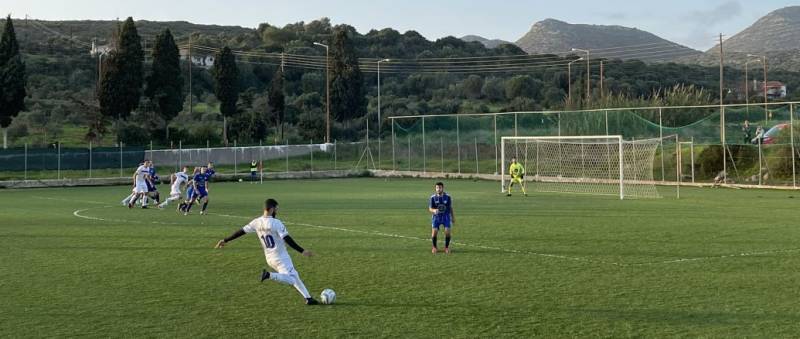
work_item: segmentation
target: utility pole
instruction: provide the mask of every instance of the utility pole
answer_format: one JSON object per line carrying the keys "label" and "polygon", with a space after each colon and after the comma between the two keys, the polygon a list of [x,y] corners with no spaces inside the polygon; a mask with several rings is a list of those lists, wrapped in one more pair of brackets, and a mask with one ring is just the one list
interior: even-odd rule
{"label": "utility pole", "polygon": [[[766,55],[760,55],[748,54],[747,57],[754,57],[758,59],[752,62],[761,62],[763,67],[763,76],[764,80],[763,87],[764,102],[765,118],[765,124],[769,120],[768,105],[767,92],[768,88],[767,83],[768,79],[767,78],[767,59]],[[746,69],[746,81],[747,79],[747,64],[749,61],[745,63]]]}
{"label": "utility pole", "polygon": [[724,97],[723,96],[723,75],[724,77],[723,70],[724,59],[723,48],[723,34],[719,33],[719,52],[720,56],[719,63],[719,75],[720,81],[719,86],[719,94],[720,106],[722,106]]}
{"label": "utility pole", "polygon": [[188,94],[189,98],[189,113],[191,117],[193,114],[193,109],[192,86],[192,35],[191,32],[189,37],[188,54],[188,78],[189,90]]}
{"label": "utility pole", "polygon": [[764,101],[765,117],[765,121],[769,121],[768,100],[768,87],[767,82],[768,84],[767,73],[767,60],[766,53],[763,57],[763,61],[764,81]]}
{"label": "utility pole", "polygon": [[725,140],[725,118],[723,90],[723,66],[724,62],[723,49],[723,35],[721,32],[719,35],[719,45],[720,59],[719,70],[720,76],[719,101],[720,109],[720,134],[723,156],[723,183],[727,183],[727,150]]}
{"label": "utility pole", "polygon": [[329,50],[329,46],[318,42],[312,43],[317,46],[324,47],[326,51],[326,136],[325,143],[330,143],[330,67]]}
{"label": "utility pole", "polygon": [[576,62],[581,60],[583,59],[582,57],[569,62],[568,63],[568,94],[567,96],[568,100],[567,100],[570,105],[571,105],[571,87],[572,89],[571,82],[571,65]]}

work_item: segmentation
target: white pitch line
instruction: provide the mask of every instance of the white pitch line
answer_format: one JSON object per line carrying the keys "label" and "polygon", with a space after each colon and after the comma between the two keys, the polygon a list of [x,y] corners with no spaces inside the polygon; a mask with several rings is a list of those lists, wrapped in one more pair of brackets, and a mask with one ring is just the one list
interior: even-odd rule
{"label": "white pitch line", "polygon": [[[504,248],[472,244],[461,242],[452,242],[461,246],[485,249],[516,254],[524,254],[550,258],[616,266],[621,267],[629,267],[689,262],[738,257],[746,257],[772,254],[800,252],[800,248],[745,252],[725,255],[688,258],[649,262],[629,263],[611,262],[591,259],[583,257],[574,257],[562,255]],[[431,239],[374,231],[367,231],[331,226],[325,226],[294,222],[284,222],[287,224],[329,230],[387,237],[421,241],[428,241]],[[82,215],[81,213],[98,207],[75,210],[72,215],[81,218],[99,221],[128,222],[149,223],[147,222],[102,218]],[[256,217],[249,217],[215,213],[210,213],[220,217],[250,220]],[[153,224],[179,225],[188,225],[185,223],[173,223],[152,221]],[[113,206],[104,206],[98,208],[109,208]]]}
{"label": "white pitch line", "polygon": [[123,223],[138,223],[149,224],[172,225],[181,225],[185,226],[191,224],[183,223],[164,222],[158,221],[149,221],[151,222],[144,221],[130,220],[120,219],[102,218],[82,215],[81,213],[92,209],[107,208],[116,207],[114,206],[104,206],[100,207],[89,208],[76,210],[73,213],[74,216],[85,219],[99,221],[107,221]]}
{"label": "white pitch line", "polygon": [[46,197],[38,196],[33,196],[33,198],[41,199],[58,201],[73,202],[79,202],[86,203],[103,205],[107,205],[109,203],[105,202],[101,202],[84,200],[78,200],[59,198]]}
{"label": "white pitch line", "polygon": [[670,260],[651,262],[635,263],[625,264],[625,266],[640,266],[662,264],[666,264],[687,262],[696,261],[716,259],[720,259],[736,257],[744,257],[774,254],[787,253],[800,252],[800,248],[796,248],[794,249],[784,249],[760,251],[746,252],[725,255],[711,256],[700,257],[690,258],[685,258]]}

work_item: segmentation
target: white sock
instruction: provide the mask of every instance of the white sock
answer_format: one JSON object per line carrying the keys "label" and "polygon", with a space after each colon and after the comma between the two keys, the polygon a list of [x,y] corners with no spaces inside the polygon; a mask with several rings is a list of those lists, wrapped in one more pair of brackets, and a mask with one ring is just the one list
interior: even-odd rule
{"label": "white sock", "polygon": [[160,206],[166,206],[170,203],[169,202],[181,199],[181,197],[179,196],[175,197],[170,197],[162,203],[161,202]]}
{"label": "white sock", "polygon": [[131,193],[129,196],[122,200],[122,204],[127,205],[129,204],[130,200],[132,200],[135,195],[135,193]]}
{"label": "white sock", "polygon": [[277,281],[286,284],[294,286],[298,291],[304,298],[310,298],[311,296],[303,283],[298,276],[294,275],[277,273],[273,272],[270,272],[270,277],[269,279]]}
{"label": "white sock", "polygon": [[142,202],[142,206],[147,206],[148,202],[148,196],[146,193],[143,197]]}

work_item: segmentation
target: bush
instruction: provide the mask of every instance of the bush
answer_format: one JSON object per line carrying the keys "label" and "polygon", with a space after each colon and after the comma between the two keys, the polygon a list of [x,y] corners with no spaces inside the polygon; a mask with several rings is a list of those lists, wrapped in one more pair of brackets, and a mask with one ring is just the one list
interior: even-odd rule
{"label": "bush", "polygon": [[119,139],[123,144],[130,145],[149,145],[150,141],[150,136],[147,130],[137,124],[128,122],[123,122],[119,134]]}
{"label": "bush", "polygon": [[[773,160],[769,162],[768,167],[773,178],[792,178],[793,171],[792,164],[792,151],[790,145],[776,145],[768,147],[773,151],[770,157]],[[800,157],[795,156],[794,158],[795,162],[795,169],[800,169]]]}
{"label": "bush", "polygon": [[722,147],[719,145],[708,145],[701,151],[696,160],[697,172],[700,178],[714,178],[723,168],[723,160]]}
{"label": "bush", "polygon": [[21,119],[13,119],[10,125],[7,130],[8,136],[11,141],[24,137],[28,135],[28,127],[26,123]]}

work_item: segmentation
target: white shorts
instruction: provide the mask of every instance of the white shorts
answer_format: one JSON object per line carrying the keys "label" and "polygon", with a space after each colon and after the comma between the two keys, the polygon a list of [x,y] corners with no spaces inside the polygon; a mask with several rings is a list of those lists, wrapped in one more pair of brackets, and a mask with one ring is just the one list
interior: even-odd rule
{"label": "white shorts", "polygon": [[134,193],[146,193],[148,192],[148,188],[145,182],[143,181],[139,182],[139,181],[136,182],[136,186],[134,189]]}
{"label": "white shorts", "polygon": [[278,259],[276,260],[268,260],[267,262],[269,266],[273,268],[276,272],[284,274],[290,274],[299,276],[299,275],[294,268],[291,259],[283,260]]}

